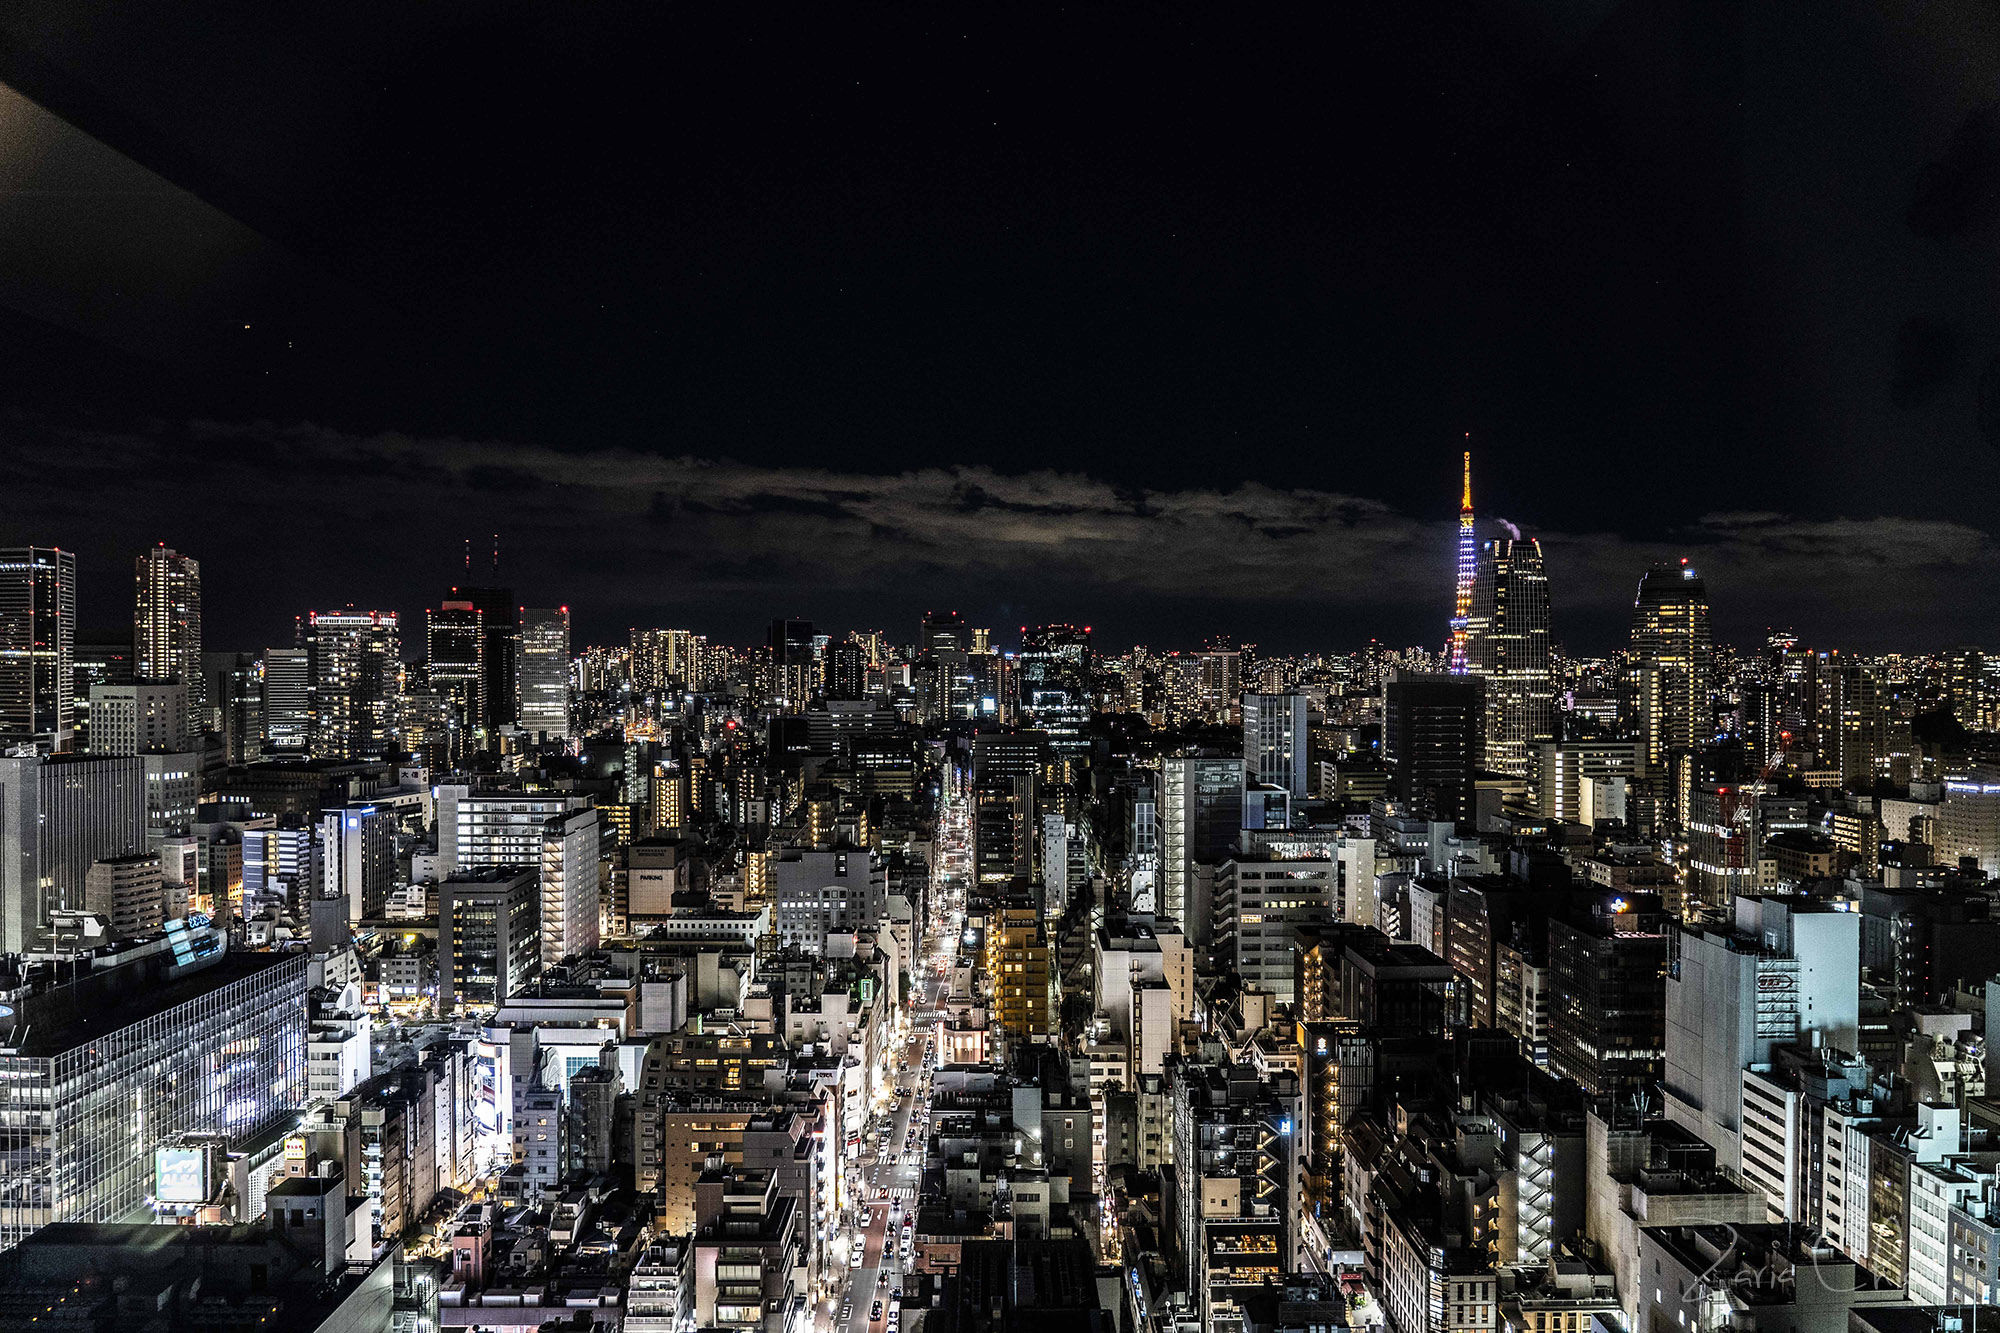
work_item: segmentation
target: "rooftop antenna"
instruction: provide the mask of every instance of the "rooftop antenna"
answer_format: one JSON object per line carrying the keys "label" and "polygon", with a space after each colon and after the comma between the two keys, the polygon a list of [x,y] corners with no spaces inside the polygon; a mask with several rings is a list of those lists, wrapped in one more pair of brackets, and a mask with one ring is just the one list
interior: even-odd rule
{"label": "rooftop antenna", "polygon": [[468,536],[464,541],[465,552],[464,553],[464,562],[466,571],[469,575],[470,569],[470,539]]}
{"label": "rooftop antenna", "polygon": [[500,557],[499,538],[497,532],[493,536],[492,559],[492,571],[496,578],[499,574],[500,564]]}

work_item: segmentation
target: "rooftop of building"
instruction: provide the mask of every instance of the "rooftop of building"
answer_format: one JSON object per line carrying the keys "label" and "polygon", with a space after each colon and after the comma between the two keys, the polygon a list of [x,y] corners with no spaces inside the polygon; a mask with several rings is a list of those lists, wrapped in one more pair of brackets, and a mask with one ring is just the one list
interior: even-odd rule
{"label": "rooftop of building", "polygon": [[[1800,1269],[1819,1273],[1830,1289],[1893,1299],[1901,1297],[1902,1288],[1860,1265],[1809,1230],[1786,1224],[1735,1224],[1641,1228],[1642,1238],[1660,1248],[1686,1272],[1698,1275],[1707,1285],[1726,1289],[1735,1301],[1749,1306],[1793,1304]],[[1842,1270],[1839,1277],[1828,1277],[1829,1270]]]}
{"label": "rooftop of building", "polygon": [[[166,1012],[225,986],[291,965],[297,970],[303,992],[305,964],[304,954],[229,950],[182,968],[165,968],[164,959],[149,959],[84,974],[75,980],[50,986],[14,1000],[12,1019],[0,1019],[0,1047],[22,1056],[48,1058],[86,1046],[100,1038]],[[304,1004],[298,1008],[303,1021]]]}

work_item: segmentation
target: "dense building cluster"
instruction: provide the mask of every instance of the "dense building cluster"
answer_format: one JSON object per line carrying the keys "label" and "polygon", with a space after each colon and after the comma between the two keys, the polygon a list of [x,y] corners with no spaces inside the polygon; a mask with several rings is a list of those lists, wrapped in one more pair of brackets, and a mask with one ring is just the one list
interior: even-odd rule
{"label": "dense building cluster", "polygon": [[1605,658],[1559,652],[1542,547],[1516,531],[1480,541],[1467,458],[1456,585],[1441,647],[1275,656],[1238,642],[1109,654],[1082,624],[987,630],[950,611],[838,638],[786,617],[750,647],[648,626],[613,644],[573,645],[568,607],[523,607],[495,575],[421,611],[305,610],[288,642],[253,652],[204,652],[199,563],[163,546],[138,557],[131,596],[53,547],[0,550],[0,1328],[570,1328],[945,1333],[1036,1326],[1149,1333],[1600,1333],[1960,1329],[2000,1295],[2000,1096],[1988,1098],[2000,981],[2000,659],[1975,650],[1870,657],[1775,636],[1745,649],[1714,642],[1705,582],[1687,562],[1638,571],[1628,642]]}

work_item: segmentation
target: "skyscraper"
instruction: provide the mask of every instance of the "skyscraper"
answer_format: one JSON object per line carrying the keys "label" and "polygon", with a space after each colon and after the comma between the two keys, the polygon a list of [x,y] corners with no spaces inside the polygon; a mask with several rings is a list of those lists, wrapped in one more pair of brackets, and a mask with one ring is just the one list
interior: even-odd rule
{"label": "skyscraper", "polygon": [[927,655],[939,650],[966,652],[969,645],[969,631],[960,613],[954,611],[926,612],[922,621],[918,655]]}
{"label": "skyscraper", "polygon": [[1162,781],[1158,815],[1161,843],[1159,913],[1176,921],[1191,935],[1205,935],[1209,913],[1208,903],[1196,901],[1196,865],[1219,866],[1229,855],[1241,831],[1244,797],[1244,761],[1239,757],[1170,757],[1162,761]]}
{"label": "skyscraper", "polygon": [[1244,753],[1247,781],[1284,787],[1299,801],[1307,795],[1309,696],[1294,694],[1247,693],[1242,698]]}
{"label": "skyscraper", "polygon": [[308,706],[310,725],[310,751],[315,758],[342,759],[381,757],[394,746],[395,702],[401,671],[399,621],[395,612],[310,612],[302,634],[308,658]]}
{"label": "skyscraper", "polygon": [[135,571],[134,674],[144,680],[177,680],[187,688],[187,704],[194,732],[207,728],[207,683],[201,667],[202,614],[200,565],[196,560],[158,544],[137,558]]}
{"label": "skyscraper", "polygon": [[525,732],[558,740],[569,738],[569,707],[570,616],[567,606],[549,609],[521,609],[519,652],[516,677],[519,695],[518,722]]}
{"label": "skyscraper", "polygon": [[455,754],[475,747],[464,744],[471,734],[485,730],[487,713],[483,702],[488,676],[486,657],[487,644],[482,614],[469,600],[447,600],[427,615],[426,674],[429,685],[445,700],[462,735]]}
{"label": "skyscraper", "polygon": [[[482,723],[491,731],[516,720],[517,696],[515,677],[519,633],[518,609],[511,589],[498,587],[455,587],[451,589],[451,600],[468,603],[479,612],[484,640],[481,697]],[[497,549],[494,565],[497,573]]]}
{"label": "skyscraper", "polygon": [[1452,673],[1465,673],[1468,669],[1468,652],[1467,633],[1477,569],[1477,550],[1470,478],[1470,450],[1463,456],[1463,481],[1456,565],[1456,580],[1449,655],[1449,668]]}
{"label": "skyscraper", "polygon": [[1520,778],[1532,775],[1538,746],[1556,740],[1553,678],[1551,671],[1551,621],[1547,579],[1539,544],[1536,540],[1499,539],[1486,543],[1479,555],[1466,634],[1468,671],[1485,678],[1483,767]]}
{"label": "skyscraper", "polygon": [[1713,730],[1709,691],[1713,670],[1708,598],[1698,573],[1683,560],[1679,566],[1656,565],[1642,577],[1635,600],[1627,675],[1628,704],[1650,768],[1658,768],[1674,753],[1691,751],[1709,739]]}
{"label": "skyscraper", "polygon": [[1453,820],[1470,818],[1473,812],[1473,774],[1481,765],[1483,680],[1475,677],[1398,672],[1384,685],[1383,735],[1382,748],[1395,794],[1403,800],[1428,807],[1438,819]]}
{"label": "skyscraper", "polygon": [[262,751],[267,754],[294,755],[305,753],[311,742],[311,667],[306,648],[278,649],[266,650],[262,663],[260,700]]}
{"label": "skyscraper", "polygon": [[70,748],[73,728],[73,660],[75,641],[75,558],[73,553],[51,548],[0,548],[0,737],[48,741],[57,751]]}

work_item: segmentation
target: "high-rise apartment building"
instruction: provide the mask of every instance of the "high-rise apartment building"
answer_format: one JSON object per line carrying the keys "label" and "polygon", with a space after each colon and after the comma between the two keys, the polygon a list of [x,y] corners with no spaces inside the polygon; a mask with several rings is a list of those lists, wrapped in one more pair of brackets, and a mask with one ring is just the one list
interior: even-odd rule
{"label": "high-rise apartment building", "polygon": [[600,911],[599,854],[600,827],[597,810],[583,807],[551,816],[545,821],[540,852],[541,954],[545,970],[598,947]]}
{"label": "high-rise apartment building", "polygon": [[70,748],[74,722],[73,710],[76,570],[74,553],[50,548],[0,548],[0,738],[43,741],[60,751]]}
{"label": "high-rise apartment building", "polygon": [[1199,701],[1202,717],[1211,722],[1228,722],[1236,719],[1242,687],[1242,653],[1240,649],[1210,647],[1199,653]]}
{"label": "high-rise apartment building", "polygon": [[1551,624],[1548,582],[1538,541],[1499,539],[1486,543],[1479,554],[1467,630],[1468,671],[1484,678],[1483,768],[1516,777],[1531,777],[1539,747],[1556,740],[1554,687],[1551,666]]}
{"label": "high-rise apartment building", "polygon": [[1712,739],[1714,728],[1709,696],[1714,666],[1706,587],[1695,570],[1683,560],[1679,566],[1656,565],[1642,577],[1635,600],[1626,683],[1629,709],[1650,770],[1662,768],[1670,755],[1692,751]]}
{"label": "high-rise apartment building", "polygon": [[308,705],[311,755],[323,759],[375,758],[386,754],[395,746],[395,709],[401,674],[399,619],[394,612],[310,612],[301,633],[308,660]]}
{"label": "high-rise apartment building", "polygon": [[1875,664],[1838,652],[1822,651],[1813,656],[1813,735],[1818,769],[1837,772],[1843,784],[1871,782],[1887,750],[1888,711],[1882,696]]}
{"label": "high-rise apartment building", "polygon": [[207,684],[201,662],[202,622],[201,576],[199,562],[162,545],[150,549],[137,558],[135,574],[134,659],[136,678],[178,681],[186,688],[189,712],[197,720],[196,731],[206,726]]}
{"label": "high-rise apartment building", "polygon": [[520,613],[519,658],[516,669],[516,682],[519,693],[518,724],[524,732],[553,740],[567,740],[570,733],[569,711],[570,619],[568,606],[544,609],[521,608]]}
{"label": "high-rise apartment building", "polygon": [[642,630],[635,628],[631,630],[631,682],[635,693],[646,694],[699,690],[705,686],[701,651],[704,640],[689,630],[662,629]]}
{"label": "high-rise apartment building", "polygon": [[1307,797],[1309,770],[1309,697],[1301,694],[1248,693],[1242,696],[1242,716],[1246,781],[1287,789],[1295,801]]}

